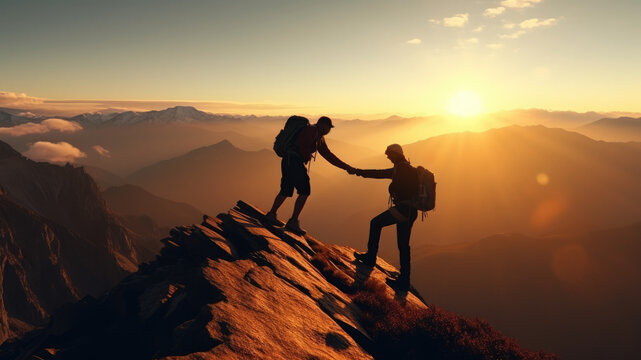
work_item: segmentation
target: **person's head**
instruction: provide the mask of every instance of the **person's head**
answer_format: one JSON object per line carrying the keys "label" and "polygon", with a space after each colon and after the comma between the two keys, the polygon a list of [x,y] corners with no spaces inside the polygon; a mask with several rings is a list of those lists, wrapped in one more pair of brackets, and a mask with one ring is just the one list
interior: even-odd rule
{"label": "person's head", "polygon": [[316,124],[317,127],[321,136],[327,135],[333,127],[334,127],[330,118],[326,116],[321,116],[318,120]]}
{"label": "person's head", "polygon": [[404,156],[402,147],[398,144],[393,144],[388,146],[385,152],[385,153],[390,161],[395,164],[402,161],[405,161],[405,156]]}

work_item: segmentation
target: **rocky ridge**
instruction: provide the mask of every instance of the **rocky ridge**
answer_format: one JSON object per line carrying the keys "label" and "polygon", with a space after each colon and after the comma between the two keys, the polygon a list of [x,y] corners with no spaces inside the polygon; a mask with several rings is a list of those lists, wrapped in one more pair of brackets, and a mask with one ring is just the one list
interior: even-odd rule
{"label": "rocky ridge", "polygon": [[[301,237],[271,226],[264,221],[264,212],[242,201],[233,209],[214,218],[206,216],[201,224],[173,228],[168,238],[163,239],[164,247],[155,261],[141,265],[139,271],[129,276],[104,296],[97,299],[89,297],[58,312],[47,327],[31,332],[19,341],[11,341],[0,347],[0,359],[117,359],[361,359],[384,358],[376,341],[376,328],[371,326],[372,315],[358,291],[365,288],[373,289],[388,304],[411,313],[425,312],[428,308],[415,292],[398,292],[385,285],[385,278],[395,275],[396,269],[379,258],[375,269],[366,267],[354,260],[351,248],[327,245],[308,235]],[[426,337],[423,342],[453,342],[443,339]],[[482,358],[494,358],[490,350]]]}

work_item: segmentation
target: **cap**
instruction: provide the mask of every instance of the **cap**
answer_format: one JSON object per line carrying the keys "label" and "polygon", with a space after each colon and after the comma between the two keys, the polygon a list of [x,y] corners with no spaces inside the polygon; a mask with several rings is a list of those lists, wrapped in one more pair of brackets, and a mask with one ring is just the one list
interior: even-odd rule
{"label": "cap", "polygon": [[392,144],[388,146],[385,152],[385,154],[392,153],[396,153],[402,155],[403,155],[403,151],[401,146],[398,144]]}
{"label": "cap", "polygon": [[327,116],[323,116],[318,119],[317,123],[323,123],[327,124],[330,128],[333,128],[332,120],[328,117]]}

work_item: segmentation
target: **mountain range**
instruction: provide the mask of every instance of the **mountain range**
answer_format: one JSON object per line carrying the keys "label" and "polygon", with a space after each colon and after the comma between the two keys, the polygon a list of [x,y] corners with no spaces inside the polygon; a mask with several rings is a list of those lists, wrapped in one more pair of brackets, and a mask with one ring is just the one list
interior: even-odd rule
{"label": "mountain range", "polygon": [[144,123],[158,125],[158,124],[179,123],[202,122],[216,121],[220,122],[229,121],[241,121],[240,117],[235,117],[228,115],[218,115],[200,111],[191,106],[175,106],[164,110],[139,112],[130,111],[105,113],[89,113],[81,114],[68,119],[84,125],[115,126],[123,126],[140,124]]}
{"label": "mountain range", "polygon": [[[502,232],[520,232],[537,235],[584,229],[587,222],[593,229],[630,224],[641,218],[641,189],[637,186],[641,178],[641,165],[637,160],[641,155],[641,146],[635,143],[609,143],[597,141],[573,132],[539,126],[520,127],[514,126],[477,133],[448,134],[404,146],[405,152],[413,164],[425,166],[435,172],[438,184],[437,208],[425,225],[415,227],[415,242],[446,243],[465,242]],[[244,151],[227,142],[220,142],[144,168],[124,179],[164,198],[190,204],[208,213],[216,213],[243,194],[257,203],[268,207],[279,188],[280,171],[279,160],[271,151]],[[348,175],[343,171],[319,167],[319,159],[311,164],[312,195],[303,215],[303,224],[319,235],[328,237],[338,230],[337,242],[357,247],[366,238],[369,219],[384,209],[388,198],[386,181],[363,179]],[[392,165],[382,156],[358,161],[358,154],[341,157],[353,166],[365,168],[384,168]],[[332,229],[324,225],[328,214],[332,214]],[[289,210],[284,208],[281,216],[286,217]],[[259,173],[259,178],[245,175]],[[388,249],[392,254],[394,249],[391,245]]]}
{"label": "mountain range", "polygon": [[[635,309],[639,271],[633,260],[639,255],[641,207],[641,142],[602,142],[634,140],[637,118],[598,119],[598,114],[554,113],[525,111],[520,123],[527,124],[544,119],[549,126],[563,125],[566,129],[543,126],[509,126],[481,131],[434,135],[446,128],[442,118],[390,118],[368,122],[337,120],[328,140],[331,149],[350,165],[362,168],[390,168],[382,152],[389,141],[400,141],[412,165],[423,165],[437,174],[437,209],[414,227],[412,237],[413,283],[432,303],[466,315],[486,318],[501,331],[522,341],[528,348],[544,348],[571,359],[614,357],[625,358],[638,352],[636,326],[640,316]],[[2,266],[2,304],[0,311],[0,336],[15,337],[45,322],[62,304],[91,294],[100,299],[80,303],[69,311],[104,318],[104,309],[132,300],[127,294],[145,292],[147,285],[156,289],[155,281],[187,285],[154,273],[139,272],[132,279],[147,279],[140,283],[117,285],[116,295],[99,296],[142,261],[154,260],[170,227],[180,224],[192,224],[200,215],[224,212],[241,196],[267,209],[278,189],[280,161],[270,149],[274,134],[281,128],[285,118],[233,117],[226,119],[201,117],[188,108],[149,113],[86,114],[76,119],[85,129],[74,133],[49,133],[7,138],[9,143],[22,152],[35,140],[68,141],[87,153],[84,168],[38,163],[26,159],[8,145],[0,141],[0,210],[6,222],[0,222]],[[319,160],[311,163],[312,193],[301,218],[302,227],[324,239],[360,249],[365,247],[370,218],[387,208],[389,180],[358,179]],[[175,229],[162,252],[172,252],[174,247],[191,247],[192,227]],[[384,231],[379,255],[393,261],[398,256],[393,231]],[[7,110],[6,126],[39,119]],[[46,331],[37,333],[52,341],[50,348],[63,354],[69,349]],[[117,319],[108,326],[130,325],[127,315],[106,311]],[[291,199],[278,214],[285,221],[291,209]],[[245,207],[237,215],[246,220],[256,215]],[[166,340],[174,335],[155,333],[146,324],[143,329]],[[104,155],[91,150],[97,143],[109,151]],[[164,349],[158,353],[175,355],[183,351]],[[102,274],[82,271],[94,265]],[[32,275],[47,272],[44,282]],[[84,341],[65,333],[70,342]],[[62,324],[75,321],[64,314]],[[46,356],[47,349],[38,349],[39,356]],[[171,271],[158,259],[162,271]],[[184,297],[200,302],[186,291]],[[508,113],[503,121],[515,122]],[[92,332],[90,324],[80,325]],[[96,257],[96,264],[86,262]]]}

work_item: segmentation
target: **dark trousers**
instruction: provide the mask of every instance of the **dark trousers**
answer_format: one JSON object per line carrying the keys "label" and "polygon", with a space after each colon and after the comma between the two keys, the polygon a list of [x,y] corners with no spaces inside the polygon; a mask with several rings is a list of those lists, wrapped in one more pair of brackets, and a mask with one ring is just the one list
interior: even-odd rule
{"label": "dark trousers", "polygon": [[410,248],[409,243],[412,227],[417,217],[417,210],[411,209],[408,211],[403,211],[404,214],[409,212],[408,221],[400,221],[391,214],[390,210],[386,210],[371,220],[368,244],[368,254],[371,256],[376,256],[378,249],[382,228],[391,225],[396,224],[397,236],[397,243],[399,251],[400,263],[400,278],[409,280],[410,276]]}

